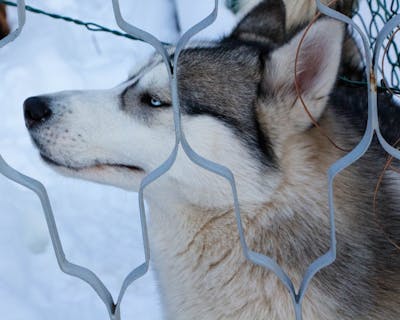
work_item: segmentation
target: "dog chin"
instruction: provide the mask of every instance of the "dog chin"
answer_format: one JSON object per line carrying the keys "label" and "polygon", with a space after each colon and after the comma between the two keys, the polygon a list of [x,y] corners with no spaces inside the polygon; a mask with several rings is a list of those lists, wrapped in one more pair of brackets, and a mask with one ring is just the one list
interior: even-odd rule
{"label": "dog chin", "polygon": [[59,164],[48,158],[42,155],[43,161],[50,167],[58,173],[64,176],[69,177],[77,178],[102,184],[109,185],[131,191],[138,191],[141,181],[145,175],[145,171],[140,168],[132,166],[119,165],[99,164],[77,168],[66,166]]}

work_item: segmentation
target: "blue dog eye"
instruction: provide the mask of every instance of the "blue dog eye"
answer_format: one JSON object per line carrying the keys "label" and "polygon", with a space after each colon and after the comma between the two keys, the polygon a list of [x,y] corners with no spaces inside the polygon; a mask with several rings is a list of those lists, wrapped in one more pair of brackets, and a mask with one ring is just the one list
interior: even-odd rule
{"label": "blue dog eye", "polygon": [[148,93],[144,93],[141,97],[141,103],[142,103],[148,106],[156,108],[160,108],[162,107],[169,106],[169,104]]}
{"label": "blue dog eye", "polygon": [[159,107],[163,105],[163,102],[155,98],[151,98],[150,102],[151,106],[155,107]]}

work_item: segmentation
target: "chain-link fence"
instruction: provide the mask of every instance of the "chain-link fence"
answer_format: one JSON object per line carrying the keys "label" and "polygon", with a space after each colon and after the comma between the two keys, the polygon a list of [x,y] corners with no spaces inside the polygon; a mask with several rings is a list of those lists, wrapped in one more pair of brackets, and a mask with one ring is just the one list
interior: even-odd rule
{"label": "chain-link fence", "polygon": [[[368,35],[370,43],[370,49],[373,50],[375,46],[379,32],[388,21],[398,14],[399,10],[399,1],[395,0],[384,1],[376,0],[362,0],[353,15],[354,21],[360,26],[365,34]],[[399,48],[399,38],[396,34],[398,29],[395,29],[388,38],[384,40],[382,53],[379,59],[379,70],[378,79],[382,88],[386,88],[389,92],[399,94],[400,78],[399,59],[400,55]]]}
{"label": "chain-link fence", "polygon": [[[360,9],[355,14],[355,21],[362,26],[364,32],[369,36],[370,42],[370,48],[372,51],[375,46],[380,31],[387,22],[399,13],[399,1],[395,0],[365,0],[360,3]],[[384,71],[387,86],[394,88],[398,90],[400,85],[400,64],[399,37],[396,38],[394,34],[397,30],[393,30],[390,36],[385,40],[383,45],[388,47],[385,56],[384,68],[380,65],[380,72]]]}

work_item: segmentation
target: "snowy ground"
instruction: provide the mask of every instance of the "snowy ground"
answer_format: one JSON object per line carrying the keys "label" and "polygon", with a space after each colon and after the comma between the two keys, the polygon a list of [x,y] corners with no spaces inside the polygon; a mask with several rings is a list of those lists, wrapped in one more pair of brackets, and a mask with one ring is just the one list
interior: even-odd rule
{"label": "snowy ground", "polygon": [[[130,69],[148,56],[151,50],[148,45],[107,34],[90,32],[75,25],[28,13],[26,26],[21,36],[13,43],[0,50],[0,98],[1,104],[0,153],[10,164],[22,172],[43,182],[49,193],[67,256],[73,262],[84,265],[96,272],[116,297],[125,275],[134,267],[143,262],[142,247],[136,195],[109,187],[64,178],[49,170],[40,160],[31,143],[23,123],[22,104],[26,97],[60,90],[108,88],[115,85],[126,78]],[[91,288],[81,281],[63,274],[58,268],[49,240],[40,205],[34,194],[0,176],[0,306],[3,320],[64,320],[79,319],[96,320],[107,319],[106,310]],[[173,42],[178,38],[173,0],[121,0],[121,8],[125,18],[166,41]],[[112,12],[111,0],[89,0],[47,1],[31,0],[27,4],[66,15],[116,28]],[[154,275],[150,273],[129,288],[122,307],[123,319],[162,319]],[[211,10],[214,0],[204,0],[197,2],[183,0],[178,2],[178,15],[182,20],[183,28],[187,28]],[[215,27],[202,34],[208,37],[216,37],[229,30],[233,26],[234,18],[226,9],[222,8],[221,17]],[[9,9],[10,21],[16,26],[15,9]]]}

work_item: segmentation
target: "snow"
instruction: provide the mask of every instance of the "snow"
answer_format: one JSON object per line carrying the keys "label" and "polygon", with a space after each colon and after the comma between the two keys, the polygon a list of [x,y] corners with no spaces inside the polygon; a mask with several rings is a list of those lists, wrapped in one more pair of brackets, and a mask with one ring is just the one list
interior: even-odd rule
{"label": "snow", "polygon": [[[175,0],[176,4],[179,22],[182,32],[187,30],[197,22],[200,21],[210,14],[214,8],[214,1],[201,1]],[[227,10],[220,4],[218,15],[215,22],[210,26],[193,37],[193,39],[214,39],[227,34],[232,30],[232,26],[234,25],[236,20],[235,15],[231,11]],[[190,14],[186,13],[190,12]]]}
{"label": "snow", "polygon": [[[124,80],[134,66],[140,64],[152,51],[149,45],[103,33],[90,32],[81,27],[28,12],[26,25],[20,37],[0,50],[0,99],[1,103],[0,152],[7,162],[20,171],[41,181],[47,187],[66,254],[70,261],[88,267],[99,275],[116,299],[123,280],[129,271],[144,261],[137,201],[137,195],[114,188],[66,178],[54,173],[41,162],[35,149],[31,143],[23,122],[22,103],[29,96],[67,89],[95,89],[111,87]],[[3,311],[3,318],[10,320],[32,320],[109,319],[105,307],[91,288],[80,280],[67,276],[59,270],[49,238],[40,204],[35,195],[26,189],[0,176],[0,307]],[[175,42],[179,37],[173,0],[121,0],[121,8],[124,18],[167,42]],[[132,285],[125,296],[122,307],[122,319],[161,319],[162,315],[155,277],[152,271]],[[47,1],[33,0],[26,3],[48,11],[70,16],[86,21],[96,22],[117,30],[112,11],[111,0],[70,1]],[[178,15],[184,31],[213,9],[213,0],[192,1],[178,0]],[[235,19],[229,11],[221,6],[217,25],[202,34],[201,38],[217,38],[226,33],[232,28]],[[16,27],[15,9],[9,9],[11,26]]]}

